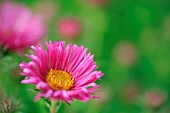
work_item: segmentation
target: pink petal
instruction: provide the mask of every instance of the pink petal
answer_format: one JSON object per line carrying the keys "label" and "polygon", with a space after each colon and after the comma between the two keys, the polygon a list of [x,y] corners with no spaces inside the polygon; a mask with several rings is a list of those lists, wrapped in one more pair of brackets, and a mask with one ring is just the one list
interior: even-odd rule
{"label": "pink petal", "polygon": [[40,93],[38,93],[34,99],[34,102],[37,102],[39,99],[40,98],[44,95],[43,94],[41,91]]}

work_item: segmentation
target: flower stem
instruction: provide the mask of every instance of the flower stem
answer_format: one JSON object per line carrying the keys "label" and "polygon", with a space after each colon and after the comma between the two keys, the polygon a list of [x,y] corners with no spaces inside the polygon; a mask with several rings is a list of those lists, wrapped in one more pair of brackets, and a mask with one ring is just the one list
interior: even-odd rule
{"label": "flower stem", "polygon": [[52,100],[51,103],[50,113],[57,113],[56,104],[57,102],[54,100]]}

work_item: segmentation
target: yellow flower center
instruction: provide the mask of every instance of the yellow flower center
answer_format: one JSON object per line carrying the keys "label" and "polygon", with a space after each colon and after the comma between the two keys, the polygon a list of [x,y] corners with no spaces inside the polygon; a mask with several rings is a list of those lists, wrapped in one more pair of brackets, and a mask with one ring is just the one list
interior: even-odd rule
{"label": "yellow flower center", "polygon": [[60,90],[65,89],[63,90],[68,90],[72,88],[74,83],[74,78],[67,73],[67,72],[59,70],[55,70],[51,69],[50,71],[46,76],[46,81],[53,90]]}

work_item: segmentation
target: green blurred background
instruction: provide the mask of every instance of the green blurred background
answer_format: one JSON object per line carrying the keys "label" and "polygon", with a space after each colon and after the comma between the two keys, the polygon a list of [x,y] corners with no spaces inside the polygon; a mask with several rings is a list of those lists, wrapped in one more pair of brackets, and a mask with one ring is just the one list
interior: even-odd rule
{"label": "green blurred background", "polygon": [[[23,4],[30,8],[33,12],[42,14],[45,18],[45,23],[47,28],[47,32],[44,40],[66,40],[67,42],[76,43],[79,45],[83,45],[89,49],[87,50],[95,55],[95,60],[99,66],[99,70],[102,70],[105,75],[101,80],[96,82],[101,85],[100,94],[100,99],[92,99],[86,103],[75,100],[71,105],[64,103],[63,102],[58,112],[59,113],[170,113],[170,43],[170,0],[96,0],[92,1],[88,0],[15,0],[16,3]],[[33,102],[34,96],[38,93],[31,90],[35,86],[20,84],[20,81],[24,78],[19,75],[20,71],[18,64],[24,60],[29,60],[23,56],[25,55],[18,55],[11,53],[0,60],[0,99],[9,98],[12,94],[15,99],[19,99],[21,104],[20,109],[15,113],[48,113],[49,111],[44,99],[42,99],[35,103]],[[59,20],[64,17],[75,17],[79,19],[81,23],[81,32],[77,38],[72,40],[65,39],[58,34],[56,26]]]}

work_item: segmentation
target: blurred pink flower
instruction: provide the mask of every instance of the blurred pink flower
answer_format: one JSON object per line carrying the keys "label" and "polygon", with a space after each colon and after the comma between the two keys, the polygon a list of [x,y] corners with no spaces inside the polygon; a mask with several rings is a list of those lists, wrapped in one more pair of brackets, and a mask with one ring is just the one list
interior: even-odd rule
{"label": "blurred pink flower", "polygon": [[44,33],[44,28],[43,24],[38,16],[33,16],[30,10],[25,7],[21,5],[18,5],[10,2],[6,2],[2,4],[1,3],[0,10],[0,45],[8,48],[8,50],[17,51],[21,51],[25,49],[29,46],[35,44],[40,40]]}
{"label": "blurred pink flower", "polygon": [[116,61],[120,64],[126,66],[130,66],[134,64],[136,62],[137,58],[137,51],[134,45],[128,42],[119,42],[115,49],[115,53],[114,51]]}
{"label": "blurred pink flower", "polygon": [[34,9],[35,11],[42,19],[46,24],[50,24],[52,22],[54,21],[52,21],[54,17],[58,12],[59,8],[58,4],[56,4],[56,2],[48,0],[44,0],[40,2],[39,2],[36,4]]}
{"label": "blurred pink flower", "polygon": [[22,83],[27,84],[33,84],[37,87],[35,88],[40,90],[39,94],[35,97],[35,101],[36,101],[41,97],[50,98],[51,100],[55,100],[59,101],[62,100],[68,102],[72,102],[74,97],[75,98],[85,102],[89,100],[89,98],[97,98],[97,96],[93,96],[94,91],[100,87],[95,83],[94,82],[104,75],[102,73],[101,71],[95,71],[97,67],[97,66],[93,59],[94,55],[89,54],[91,53],[86,54],[87,50],[87,49],[82,46],[78,47],[75,43],[74,45],[70,44],[66,46],[64,41],[58,42],[56,41],[55,40],[53,44],[50,40],[49,43],[47,41],[46,44],[47,50],[45,50],[41,44],[32,47],[33,50],[31,55],[25,55],[28,57],[33,61],[28,62],[24,62],[20,64],[20,66],[23,70],[22,75],[26,76]]}
{"label": "blurred pink flower", "polygon": [[157,108],[161,106],[165,101],[166,97],[164,93],[160,91],[154,90],[152,91],[150,91],[146,96],[146,103],[148,107],[153,108]]}
{"label": "blurred pink flower", "polygon": [[126,84],[124,88],[123,87],[122,95],[124,100],[129,103],[133,103],[137,98],[140,92],[140,87],[138,83],[131,81],[130,80],[130,84]]}
{"label": "blurred pink flower", "polygon": [[81,25],[80,21],[76,18],[66,18],[62,19],[59,21],[57,26],[57,30],[59,34],[60,35],[65,38],[70,39],[74,39],[75,38],[80,34],[81,30]]}

